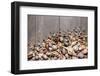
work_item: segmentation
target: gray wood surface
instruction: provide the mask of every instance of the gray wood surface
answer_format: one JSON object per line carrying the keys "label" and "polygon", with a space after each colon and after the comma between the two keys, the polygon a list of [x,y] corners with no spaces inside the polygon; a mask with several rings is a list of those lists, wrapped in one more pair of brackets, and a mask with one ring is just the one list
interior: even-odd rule
{"label": "gray wood surface", "polygon": [[86,22],[88,22],[88,18],[86,17],[81,17],[67,16],[64,17],[60,16],[40,16],[32,15],[28,15],[28,42],[34,44],[34,43],[38,43],[39,41],[42,42],[42,40],[46,38],[49,34],[50,32],[54,32],[65,31],[71,30],[76,27],[80,27],[81,30],[85,30],[87,32],[88,27],[88,23]]}

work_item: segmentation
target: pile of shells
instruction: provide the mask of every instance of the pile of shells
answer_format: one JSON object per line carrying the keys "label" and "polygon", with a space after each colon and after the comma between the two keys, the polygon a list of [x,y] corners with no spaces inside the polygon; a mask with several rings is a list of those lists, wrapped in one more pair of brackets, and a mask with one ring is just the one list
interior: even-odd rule
{"label": "pile of shells", "polygon": [[49,38],[47,38],[40,43],[32,45],[30,45],[28,46],[30,50],[28,50],[28,60],[57,60],[72,59],[79,59],[88,58],[88,49],[87,34],[86,34],[83,32],[72,31],[70,32],[64,32],[50,33],[51,34],[47,37]]}

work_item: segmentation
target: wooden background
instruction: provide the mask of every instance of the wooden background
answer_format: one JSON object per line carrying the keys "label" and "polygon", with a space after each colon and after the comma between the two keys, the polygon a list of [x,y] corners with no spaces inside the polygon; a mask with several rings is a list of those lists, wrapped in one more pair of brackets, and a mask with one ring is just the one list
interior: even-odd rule
{"label": "wooden background", "polygon": [[88,18],[87,17],[83,17],[71,16],[49,16],[35,15],[28,15],[28,43],[31,44],[38,43],[40,40],[40,42],[47,37],[50,33],[51,32],[58,32],[59,30],[62,31],[66,31],[71,30],[76,27],[80,27],[81,30],[85,30],[87,33],[88,25]]}

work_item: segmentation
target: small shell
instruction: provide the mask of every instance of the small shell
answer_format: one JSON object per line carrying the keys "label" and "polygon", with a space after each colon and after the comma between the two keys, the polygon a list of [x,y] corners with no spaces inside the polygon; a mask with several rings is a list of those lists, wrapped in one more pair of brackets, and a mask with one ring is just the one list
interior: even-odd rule
{"label": "small shell", "polygon": [[29,47],[30,49],[34,49],[34,46],[30,45]]}
{"label": "small shell", "polygon": [[65,54],[66,59],[70,58],[69,57],[69,55],[67,54]]}
{"label": "small shell", "polygon": [[46,55],[49,56],[52,54],[49,52],[47,52]]}
{"label": "small shell", "polygon": [[43,59],[46,60],[48,59],[47,55],[43,55]]}
{"label": "small shell", "polygon": [[57,47],[59,48],[63,46],[62,43],[58,42]]}
{"label": "small shell", "polygon": [[57,50],[57,46],[55,45],[52,46],[53,50]]}
{"label": "small shell", "polygon": [[77,39],[74,37],[72,37],[72,40],[75,41]]}
{"label": "small shell", "polygon": [[54,60],[57,60],[58,58],[59,57],[54,57]]}
{"label": "small shell", "polygon": [[42,46],[42,47],[46,47],[44,46],[46,45],[43,41]]}
{"label": "small shell", "polygon": [[33,56],[33,52],[31,50],[28,54],[28,59],[32,59]]}
{"label": "small shell", "polygon": [[49,47],[48,43],[47,45],[46,43],[45,48],[48,49]]}
{"label": "small shell", "polygon": [[59,53],[61,53],[60,49],[55,50]]}
{"label": "small shell", "polygon": [[41,53],[39,54],[38,55],[40,59],[43,55],[43,53]]}
{"label": "small shell", "polygon": [[76,53],[75,53],[73,48],[71,47],[72,46],[68,47],[67,51],[68,49],[68,54],[71,55],[76,55]]}
{"label": "small shell", "polygon": [[49,46],[49,51],[50,51],[54,50],[50,47]]}
{"label": "small shell", "polygon": [[55,51],[53,52],[51,53],[57,56],[59,56],[59,53],[57,51]]}
{"label": "small shell", "polygon": [[66,58],[64,55],[62,59],[65,60]]}
{"label": "small shell", "polygon": [[79,48],[78,45],[74,45],[76,46],[73,46],[74,51],[77,52]]}
{"label": "small shell", "polygon": [[77,44],[77,41],[75,41],[70,44],[73,46]]}
{"label": "small shell", "polygon": [[35,55],[35,53],[33,53],[33,58]]}
{"label": "small shell", "polygon": [[84,56],[84,55],[81,51],[80,54],[79,52],[77,56],[80,58],[83,58]]}
{"label": "small shell", "polygon": [[37,47],[39,46],[35,47],[35,50],[39,51],[39,47]]}
{"label": "small shell", "polygon": [[52,45],[52,43],[50,42],[48,44],[50,48]]}
{"label": "small shell", "polygon": [[82,50],[86,48],[85,45],[81,45],[79,48],[79,50]]}
{"label": "small shell", "polygon": [[39,60],[39,56],[35,56],[35,60]]}
{"label": "small shell", "polygon": [[62,54],[66,54],[68,52],[64,49],[62,49]]}
{"label": "small shell", "polygon": [[63,42],[64,38],[63,40],[63,37],[61,37],[59,38],[60,42]]}
{"label": "small shell", "polygon": [[84,54],[87,54],[88,53],[88,49],[86,49],[82,50],[83,55]]}
{"label": "small shell", "polygon": [[46,42],[51,42],[51,40],[49,39],[47,39]]}
{"label": "small shell", "polygon": [[67,46],[70,44],[68,42],[64,42],[64,46],[68,47]]}
{"label": "small shell", "polygon": [[73,56],[72,59],[79,59],[77,57]]}

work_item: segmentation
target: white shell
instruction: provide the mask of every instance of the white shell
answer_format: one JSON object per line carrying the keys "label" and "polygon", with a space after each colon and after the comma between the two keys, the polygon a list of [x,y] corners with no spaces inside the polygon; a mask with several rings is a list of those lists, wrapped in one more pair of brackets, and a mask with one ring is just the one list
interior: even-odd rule
{"label": "white shell", "polygon": [[63,41],[63,37],[60,37],[60,41],[62,42]]}
{"label": "white shell", "polygon": [[50,47],[49,46],[49,51],[50,51],[54,50]]}
{"label": "white shell", "polygon": [[77,52],[79,48],[78,45],[74,45],[76,46],[73,46],[74,51]]}
{"label": "white shell", "polygon": [[52,46],[53,50],[57,50],[57,46],[55,45]]}

